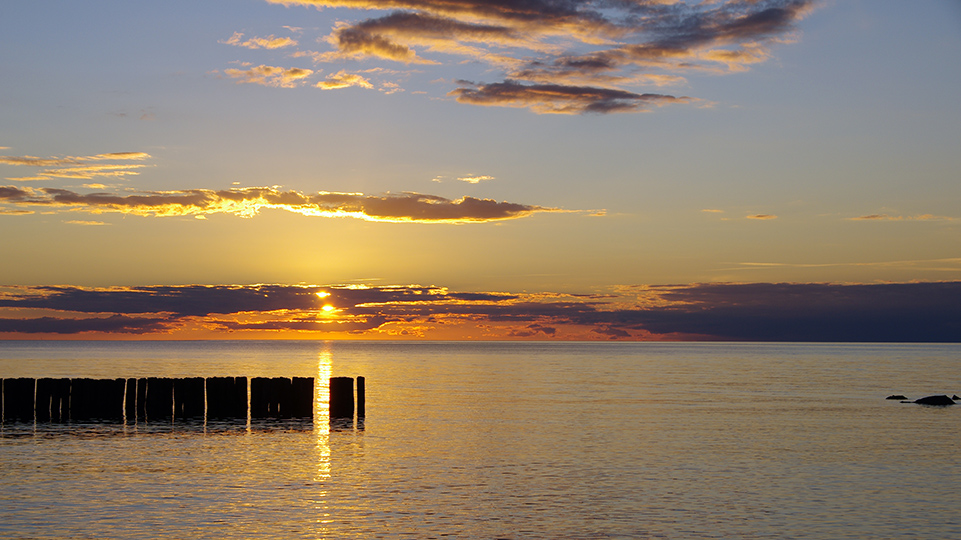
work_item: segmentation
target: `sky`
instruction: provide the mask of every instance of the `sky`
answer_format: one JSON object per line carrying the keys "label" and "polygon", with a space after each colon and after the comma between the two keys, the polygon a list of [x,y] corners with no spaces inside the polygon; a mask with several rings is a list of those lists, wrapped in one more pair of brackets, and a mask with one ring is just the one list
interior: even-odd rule
{"label": "sky", "polygon": [[0,30],[0,339],[420,339],[961,341],[961,51],[961,2],[954,0],[598,0],[293,0],[36,2],[5,4]]}

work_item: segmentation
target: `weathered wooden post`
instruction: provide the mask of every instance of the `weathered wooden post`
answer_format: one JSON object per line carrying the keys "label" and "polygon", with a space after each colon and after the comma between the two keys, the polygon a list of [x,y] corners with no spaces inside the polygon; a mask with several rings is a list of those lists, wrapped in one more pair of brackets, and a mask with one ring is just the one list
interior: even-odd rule
{"label": "weathered wooden post", "polygon": [[125,388],[124,392],[123,415],[125,420],[129,422],[134,422],[136,419],[136,415],[137,383],[137,379],[129,378],[124,380]]}
{"label": "weathered wooden post", "polygon": [[34,422],[35,387],[35,380],[26,378],[3,379],[3,420],[7,422]]}
{"label": "weathered wooden post", "polygon": [[215,377],[206,379],[207,419],[246,419],[248,410],[247,393],[247,377]]}
{"label": "weathered wooden post", "polygon": [[89,420],[92,416],[92,398],[93,392],[91,388],[90,379],[76,378],[78,379],[71,379],[70,398],[70,412],[69,419],[75,422]]}
{"label": "weathered wooden post", "polygon": [[96,412],[95,417],[101,420],[110,421],[118,421],[122,419],[124,408],[124,396],[125,380],[121,378],[116,379],[100,379],[91,381],[93,384],[93,395],[96,402],[95,406]]}
{"label": "weathered wooden post", "polygon": [[251,418],[273,418],[290,417],[285,410],[290,408],[289,404],[291,380],[285,377],[268,378],[256,377],[251,380],[251,389],[250,402]]}
{"label": "weathered wooden post", "polygon": [[69,411],[70,383],[69,379],[51,379],[43,378],[36,381],[36,418],[38,422],[61,422],[67,420]]}
{"label": "weathered wooden post", "polygon": [[199,377],[192,378],[174,379],[173,385],[174,415],[175,418],[189,419],[202,419],[204,415],[204,379]]}
{"label": "weathered wooden post", "polygon": [[361,376],[357,376],[357,416],[359,420],[365,417],[365,377]]}
{"label": "weathered wooden post", "polygon": [[150,421],[170,419],[173,412],[173,380],[166,378],[157,378],[151,377],[146,379],[144,407],[146,420]]}
{"label": "weathered wooden post", "polygon": [[311,377],[294,377],[292,381],[291,391],[292,395],[290,416],[296,418],[313,418],[314,392],[314,379]]}
{"label": "weathered wooden post", "polygon": [[330,419],[339,418],[348,418],[352,419],[354,415],[354,380],[350,377],[331,377],[329,384],[330,395],[329,402]]}
{"label": "weathered wooden post", "polygon": [[146,420],[147,387],[148,378],[137,378],[135,384],[136,398],[135,396],[136,407],[135,418],[139,420]]}

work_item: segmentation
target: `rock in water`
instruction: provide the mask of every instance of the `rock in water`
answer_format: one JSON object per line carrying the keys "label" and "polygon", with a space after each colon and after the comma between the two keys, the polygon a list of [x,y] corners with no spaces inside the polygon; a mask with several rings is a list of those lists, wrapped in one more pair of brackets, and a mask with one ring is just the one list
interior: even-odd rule
{"label": "rock in water", "polygon": [[946,406],[955,404],[953,399],[945,395],[936,395],[934,396],[928,396],[914,401],[913,403],[925,405]]}
{"label": "rock in water", "polygon": [[889,400],[907,400],[907,397],[903,395],[897,394],[899,395],[891,395],[884,399]]}

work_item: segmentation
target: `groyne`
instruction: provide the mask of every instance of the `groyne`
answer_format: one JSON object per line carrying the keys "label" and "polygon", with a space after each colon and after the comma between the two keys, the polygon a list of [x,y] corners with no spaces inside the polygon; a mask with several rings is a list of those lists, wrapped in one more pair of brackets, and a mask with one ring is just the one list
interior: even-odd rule
{"label": "groyne", "polygon": [[314,413],[314,378],[304,377],[212,377],[172,378],[148,377],[143,378],[90,379],[86,378],[14,378],[0,379],[0,418],[4,423],[23,422],[119,422],[193,420],[199,419],[222,420],[271,419],[312,418]]}

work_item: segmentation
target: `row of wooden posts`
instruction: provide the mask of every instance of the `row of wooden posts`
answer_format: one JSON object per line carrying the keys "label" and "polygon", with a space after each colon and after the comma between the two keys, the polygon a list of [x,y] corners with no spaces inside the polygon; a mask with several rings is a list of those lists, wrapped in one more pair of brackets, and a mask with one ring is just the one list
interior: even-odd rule
{"label": "row of wooden posts", "polygon": [[[0,420],[7,422],[165,421],[176,420],[239,420],[273,418],[313,418],[314,379],[302,377],[285,378],[237,377],[152,378],[109,379],[29,378],[0,379]],[[332,377],[330,381],[330,418],[354,418],[354,379],[350,377]],[[365,416],[365,386],[363,377],[357,377],[357,417]]]}

